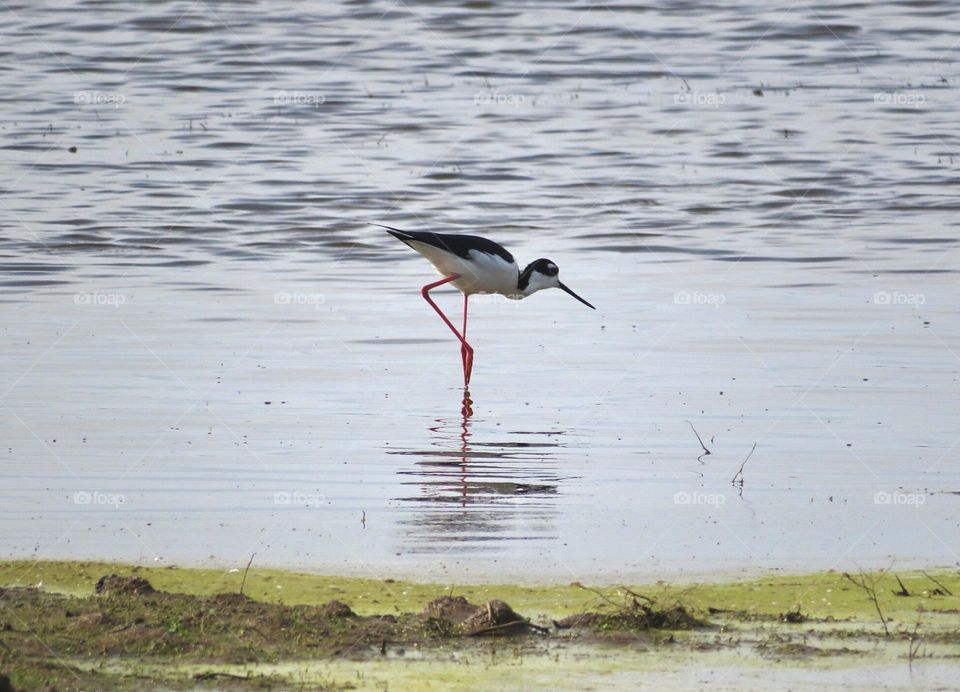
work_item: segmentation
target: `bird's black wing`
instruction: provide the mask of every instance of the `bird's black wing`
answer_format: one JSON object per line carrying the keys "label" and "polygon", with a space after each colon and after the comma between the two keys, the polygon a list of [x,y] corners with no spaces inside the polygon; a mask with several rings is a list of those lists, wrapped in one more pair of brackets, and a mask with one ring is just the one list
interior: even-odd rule
{"label": "bird's black wing", "polygon": [[512,254],[496,242],[478,236],[454,234],[442,234],[430,232],[416,232],[406,231],[379,224],[372,224],[385,229],[395,237],[405,242],[414,241],[430,245],[445,250],[465,259],[469,259],[469,250],[474,250],[499,257],[510,263],[515,262]]}

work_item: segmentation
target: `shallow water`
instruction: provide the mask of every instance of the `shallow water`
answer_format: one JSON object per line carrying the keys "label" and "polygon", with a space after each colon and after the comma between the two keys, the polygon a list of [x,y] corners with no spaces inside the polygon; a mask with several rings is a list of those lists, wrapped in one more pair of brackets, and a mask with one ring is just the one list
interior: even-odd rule
{"label": "shallow water", "polygon": [[[11,4],[4,7],[0,179],[0,395],[5,462],[0,469],[1,554],[244,564],[254,551],[258,563],[363,573],[466,574],[477,579],[622,579],[766,569],[816,569],[958,562],[958,269],[957,8],[948,2],[725,6],[706,3],[534,6],[482,2],[457,5],[362,3],[317,6],[171,2]],[[462,415],[459,348],[416,290],[433,277],[430,265],[367,221],[414,229],[480,232],[507,245],[522,263],[546,255],[560,264],[564,281],[599,308],[595,313],[555,290],[518,302],[487,296],[471,300],[470,338],[477,351],[470,418]],[[440,299],[456,315],[460,301],[451,291]],[[755,443],[738,486],[730,483]]]}

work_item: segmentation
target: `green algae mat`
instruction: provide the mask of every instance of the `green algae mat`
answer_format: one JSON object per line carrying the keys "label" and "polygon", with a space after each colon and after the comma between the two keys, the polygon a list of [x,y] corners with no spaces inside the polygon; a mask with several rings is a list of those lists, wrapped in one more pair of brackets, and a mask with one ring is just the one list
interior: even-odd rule
{"label": "green algae mat", "polygon": [[341,578],[254,568],[249,571],[141,566],[93,562],[0,561],[0,690],[175,689],[513,689],[518,687],[631,689],[642,683],[670,687],[710,685],[722,689],[762,688],[778,681],[789,686],[836,685],[877,689],[879,679],[895,686],[949,686],[960,677],[960,572],[954,570],[854,573],[831,572],[704,584],[593,585],[576,583],[560,586],[430,584],[387,579]]}

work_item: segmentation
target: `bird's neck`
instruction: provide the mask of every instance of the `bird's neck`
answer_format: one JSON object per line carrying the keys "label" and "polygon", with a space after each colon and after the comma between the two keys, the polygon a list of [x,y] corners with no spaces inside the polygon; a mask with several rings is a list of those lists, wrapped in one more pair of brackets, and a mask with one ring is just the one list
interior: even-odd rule
{"label": "bird's neck", "polygon": [[529,296],[541,289],[542,287],[537,285],[537,283],[534,279],[534,274],[533,267],[535,263],[531,262],[519,274],[517,287],[518,293],[524,297]]}

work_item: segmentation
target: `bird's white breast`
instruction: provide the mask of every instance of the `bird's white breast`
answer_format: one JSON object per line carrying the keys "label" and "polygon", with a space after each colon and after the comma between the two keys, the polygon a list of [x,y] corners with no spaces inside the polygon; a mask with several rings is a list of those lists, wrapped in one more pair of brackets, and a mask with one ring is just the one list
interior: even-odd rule
{"label": "bird's white breast", "polygon": [[461,277],[450,283],[465,294],[494,293],[511,296],[518,294],[517,284],[519,273],[516,263],[507,261],[501,257],[470,249],[468,260],[430,245],[408,240],[408,244],[430,261],[442,276],[457,274]]}

